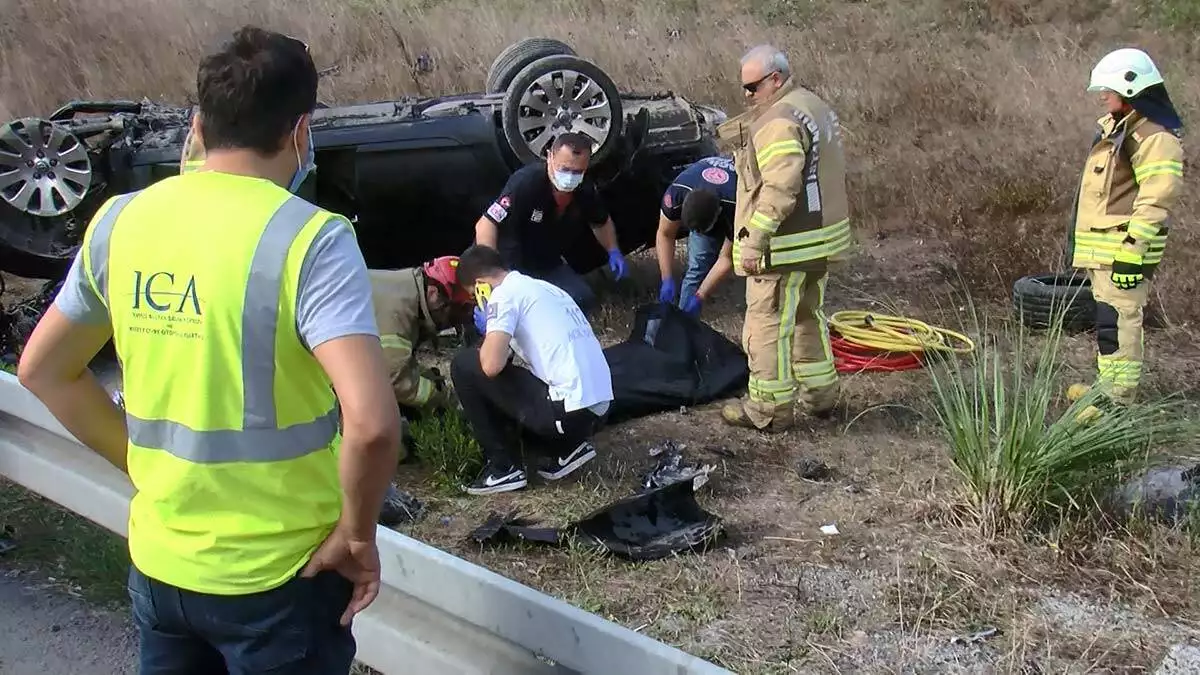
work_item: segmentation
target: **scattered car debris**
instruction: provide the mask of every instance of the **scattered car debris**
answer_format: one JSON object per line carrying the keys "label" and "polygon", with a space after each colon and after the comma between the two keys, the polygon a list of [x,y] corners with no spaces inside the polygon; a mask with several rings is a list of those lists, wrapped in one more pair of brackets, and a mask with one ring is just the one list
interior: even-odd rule
{"label": "scattered car debris", "polygon": [[951,644],[976,644],[1000,634],[1000,630],[994,627],[988,628],[966,636],[956,636],[950,639]]}
{"label": "scattered car debris", "polygon": [[533,527],[538,521],[520,516],[517,511],[511,511],[506,514],[491,512],[485,522],[470,533],[468,537],[477,543],[513,543],[521,541],[556,544],[561,543],[561,533],[557,528]]}
{"label": "scattered car debris", "polygon": [[1119,514],[1127,518],[1135,514],[1141,514],[1173,526],[1190,519],[1192,510],[1200,506],[1200,463],[1154,467],[1124,485],[1115,497]]}
{"label": "scattered car debris", "polygon": [[415,497],[398,489],[394,486],[389,486],[378,520],[379,524],[390,527],[403,523],[417,520],[424,513],[425,505]]}
{"label": "scattered car debris", "polygon": [[815,459],[809,458],[803,458],[798,461],[796,469],[797,473],[801,479],[809,481],[818,482],[826,481],[832,478],[833,472],[825,463]]}
{"label": "scattered car debris", "polygon": [[467,536],[477,543],[511,543],[523,541],[561,545],[572,537],[619,557],[637,561],[658,559],[679,553],[698,550],[719,540],[724,533],[723,523],[720,517],[706,511],[695,501],[693,480],[682,480],[653,490],[624,498],[603,507],[585,517],[562,528],[535,526],[538,521],[519,516],[515,511],[504,514],[492,512],[484,523]]}
{"label": "scattered car debris", "polygon": [[682,451],[687,447],[672,440],[668,440],[663,443],[650,449],[649,453],[651,457],[659,457],[658,463],[642,477],[642,492],[666,486],[681,481],[692,480],[694,489],[699,489],[708,482],[709,475],[716,465],[684,465]]}
{"label": "scattered car debris", "polygon": [[16,366],[18,355],[43,313],[53,300],[61,283],[57,282],[45,282],[37,294],[5,305],[7,290],[4,279],[0,276],[0,357],[6,365]]}
{"label": "scattered car debris", "polygon": [[633,560],[652,560],[687,551],[696,551],[719,540],[724,533],[722,519],[702,508],[695,499],[694,481],[682,480],[651,491],[625,498],[596,511],[571,527],[582,539],[589,540],[616,555]]}

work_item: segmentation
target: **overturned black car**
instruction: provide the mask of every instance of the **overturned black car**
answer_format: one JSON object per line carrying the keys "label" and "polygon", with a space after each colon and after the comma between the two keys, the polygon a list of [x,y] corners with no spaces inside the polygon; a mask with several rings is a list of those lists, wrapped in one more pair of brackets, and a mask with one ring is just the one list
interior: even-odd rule
{"label": "overturned black car", "polygon": [[[404,267],[466,248],[474,237],[474,224],[514,170],[544,155],[554,137],[566,131],[582,131],[595,141],[591,172],[607,200],[625,253],[653,244],[660,196],[673,176],[690,162],[716,152],[712,130],[726,118],[720,110],[690,102],[670,92],[654,94],[621,93],[603,71],[558,40],[532,37],[507,47],[491,65],[485,93],[318,108],[311,123],[318,167],[299,191],[303,197],[353,219],[368,265],[374,268]],[[61,279],[94,212],[112,194],[136,190],[179,172],[181,155],[194,109],[143,101],[70,102],[45,119],[25,118],[0,126],[0,270],[28,278]],[[568,262],[582,273],[600,266],[607,257],[589,233],[583,233],[567,253]]]}

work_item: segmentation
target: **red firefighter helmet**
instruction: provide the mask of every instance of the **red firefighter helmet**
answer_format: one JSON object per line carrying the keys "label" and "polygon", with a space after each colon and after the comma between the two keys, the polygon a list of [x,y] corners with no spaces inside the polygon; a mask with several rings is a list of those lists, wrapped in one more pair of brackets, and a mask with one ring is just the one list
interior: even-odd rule
{"label": "red firefighter helmet", "polygon": [[469,305],[474,304],[474,298],[457,280],[457,268],[459,261],[458,256],[442,256],[425,263],[422,268],[426,278],[436,284],[448,298],[451,304],[462,305]]}

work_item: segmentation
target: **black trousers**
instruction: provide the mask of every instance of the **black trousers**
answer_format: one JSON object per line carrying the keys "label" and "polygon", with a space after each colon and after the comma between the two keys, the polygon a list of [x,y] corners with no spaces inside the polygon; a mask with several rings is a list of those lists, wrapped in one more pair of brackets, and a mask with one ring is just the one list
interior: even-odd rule
{"label": "black trousers", "polygon": [[551,457],[562,457],[593,435],[606,419],[586,409],[566,413],[562,403],[550,400],[548,386],[528,370],[510,363],[493,379],[482,372],[478,348],[464,348],[454,355],[450,368],[451,380],[466,417],[486,459],[498,466],[517,465],[519,458],[517,451],[524,446],[536,454]]}

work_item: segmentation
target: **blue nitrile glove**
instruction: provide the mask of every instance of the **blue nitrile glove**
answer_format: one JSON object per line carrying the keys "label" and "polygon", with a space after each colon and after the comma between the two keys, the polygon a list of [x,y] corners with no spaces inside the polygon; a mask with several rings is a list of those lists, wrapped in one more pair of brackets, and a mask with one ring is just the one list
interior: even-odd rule
{"label": "blue nitrile glove", "polygon": [[677,291],[677,285],[673,277],[662,280],[658,296],[658,301],[662,303],[672,303],[676,297]]}
{"label": "blue nitrile glove", "polygon": [[477,331],[481,336],[486,335],[487,321],[486,312],[480,307],[476,306],[473,311],[474,325]]}
{"label": "blue nitrile glove", "polygon": [[695,317],[698,317],[701,311],[703,300],[697,295],[693,294],[684,300],[682,307],[682,311]]}
{"label": "blue nitrile glove", "polygon": [[616,279],[619,280],[625,276],[627,268],[626,262],[623,255],[618,248],[609,251],[609,265],[610,269],[614,274]]}

